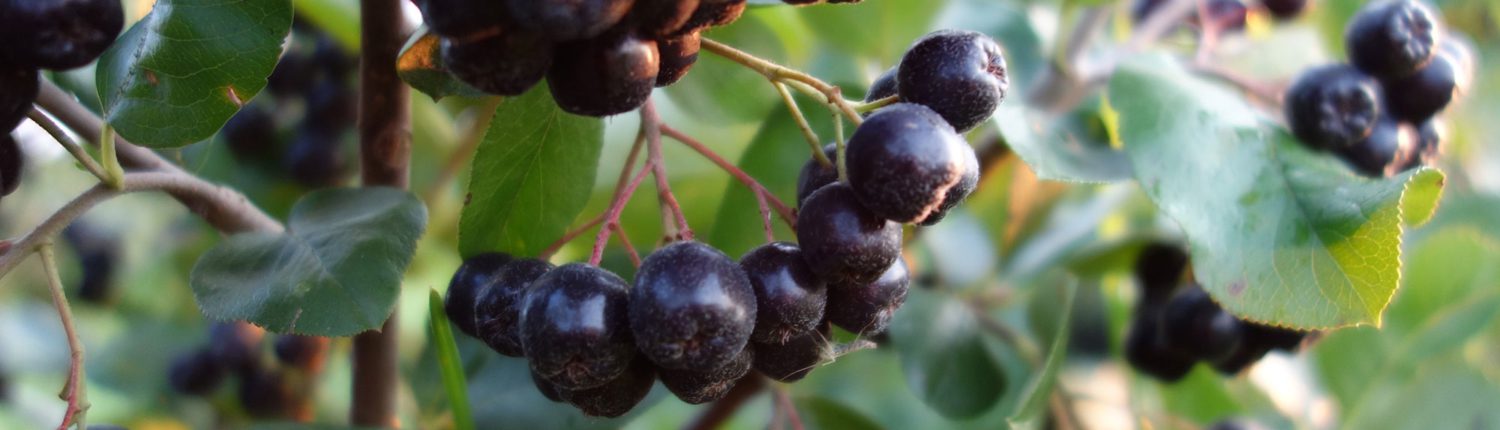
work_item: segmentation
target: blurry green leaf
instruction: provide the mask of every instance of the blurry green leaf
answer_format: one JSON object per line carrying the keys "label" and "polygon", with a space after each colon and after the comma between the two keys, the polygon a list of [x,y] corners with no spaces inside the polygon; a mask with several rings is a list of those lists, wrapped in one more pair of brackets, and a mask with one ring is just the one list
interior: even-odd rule
{"label": "blurry green leaf", "polygon": [[906,315],[896,321],[891,330],[891,337],[902,357],[902,366],[909,388],[930,407],[951,419],[973,418],[993,408],[1004,394],[1007,381],[1000,366],[984,345],[976,318],[963,302],[923,290],[912,290],[902,310]]}
{"label": "blurry green leaf", "polygon": [[1341,404],[1350,405],[1360,399],[1372,383],[1381,382],[1376,380],[1377,374],[1386,364],[1391,351],[1382,331],[1369,327],[1362,327],[1338,330],[1327,334],[1313,348],[1313,364],[1321,383]]}
{"label": "blurry green leaf", "polygon": [[1423,329],[1408,337],[1401,356],[1406,362],[1416,364],[1435,356],[1456,349],[1491,326],[1497,314],[1500,314],[1500,294],[1493,293],[1452,307],[1445,312],[1435,315]]}
{"label": "blurry green leaf", "polygon": [[1108,142],[1091,139],[1078,130],[1069,127],[1067,122],[1030,109],[1017,102],[1009,102],[1001,105],[993,120],[998,126],[1009,147],[1042,179],[1076,182],[1096,183],[1113,182],[1128,179],[1131,174],[1131,166],[1125,154],[1109,147]]}
{"label": "blurry green leaf", "polygon": [[1466,429],[1489,428],[1500,422],[1500,411],[1494,407],[1500,403],[1500,392],[1486,375],[1466,366],[1441,365],[1431,368],[1420,377],[1411,379],[1409,384],[1388,388],[1372,393],[1359,404],[1350,406],[1352,415],[1343,423],[1347,428],[1370,429]]}
{"label": "blurry green leaf", "polygon": [[932,267],[941,278],[945,285],[961,287],[976,286],[991,278],[998,266],[998,256],[994,244],[989,240],[991,236],[982,223],[965,211],[953,211],[942,223],[925,229],[918,239],[932,255]]}
{"label": "blurry green leaf", "polygon": [[317,28],[330,35],[346,50],[350,52],[360,52],[360,37],[359,0],[295,0],[294,5],[299,19],[305,19],[315,24]]}
{"label": "blurry green leaf", "polygon": [[808,429],[827,430],[878,430],[884,427],[860,413],[833,400],[820,397],[802,397],[794,400],[794,404],[798,411],[799,415]]}
{"label": "blurry green leaf", "polygon": [[400,282],[426,224],[428,212],[413,194],[393,188],[322,189],[308,194],[293,207],[286,233],[243,233],[226,239],[200,257],[189,278],[202,313],[214,320],[245,320],[274,332],[334,337],[351,335],[379,327],[391,312],[400,289]]}
{"label": "blurry green leaf", "polygon": [[304,423],[265,423],[255,424],[249,427],[250,430],[372,430],[375,428],[365,427],[356,427],[343,425]]}
{"label": "blurry green leaf", "polygon": [[1205,365],[1199,365],[1184,379],[1176,383],[1168,385],[1161,385],[1161,396],[1167,410],[1197,423],[1209,423],[1245,410],[1244,406],[1231,395],[1223,377]]}
{"label": "blurry green leaf", "polygon": [[508,99],[499,106],[473,161],[467,199],[461,218],[459,240],[461,254],[465,256],[494,251],[526,256],[535,256],[563,234],[586,204],[593,185],[603,140],[603,124],[600,119],[571,115],[560,110],[552,99],[546,85],[538,85],[521,96]]}
{"label": "blurry green leaf", "polygon": [[470,376],[468,387],[477,429],[528,429],[571,430],[618,429],[638,416],[666,397],[666,391],[659,385],[655,386],[650,394],[624,416],[611,419],[585,416],[577,409],[565,403],[553,402],[543,397],[533,382],[529,365],[525,359],[499,356],[486,362],[486,365]]}
{"label": "blurry green leaf", "polygon": [[1178,222],[1190,240],[1196,277],[1213,296],[1239,317],[1303,328],[1325,328],[1378,323],[1400,279],[1400,236],[1403,224],[1420,223],[1431,213],[1403,213],[1402,208],[1433,208],[1443,186],[1443,173],[1423,167],[1388,179],[1362,179],[1331,156],[1310,152],[1284,131],[1264,123],[1239,96],[1194,77],[1176,63],[1160,56],[1125,63],[1110,83],[1110,98],[1121,115],[1121,135],[1140,184],[1163,212]]}
{"label": "blurry green leaf", "polygon": [[454,340],[452,329],[448,322],[442,296],[435,290],[430,290],[429,299],[429,332],[435,347],[445,389],[452,411],[454,425],[457,430],[473,430],[475,426],[469,407],[463,364]]}
{"label": "blurry green leaf", "polygon": [[397,72],[401,79],[415,89],[422,92],[435,100],[454,95],[474,97],[482,97],[486,94],[458,80],[448,73],[442,61],[439,36],[429,33],[424,26],[410,38],[397,60]]}
{"label": "blurry green leaf", "polygon": [[243,105],[262,90],[280,55],[292,21],[290,0],[272,0],[227,2],[206,0],[158,0],[148,15],[125,32],[100,58],[95,83],[103,103],[106,121],[123,137],[137,144],[160,148],[184,146],[210,137]]}
{"label": "blurry green leaf", "polygon": [[[762,74],[706,51],[701,52],[694,66],[681,81],[661,90],[673,101],[696,118],[717,123],[735,123],[758,122],[766,118],[768,113],[781,102],[777,92]],[[759,12],[751,11],[731,26],[716,28],[703,33],[703,37],[725,43],[756,56],[774,61],[784,61],[789,49],[784,40],[773,35]]]}
{"label": "blurry green leaf", "polygon": [[[754,178],[788,205],[795,207],[796,184],[801,166],[811,158],[811,151],[795,122],[784,107],[778,107],[767,117],[738,162],[738,167]],[[732,256],[740,256],[765,242],[763,223],[754,193],[738,181],[731,181],[724,190],[711,234],[706,238],[708,243]],[[771,222],[783,238],[792,236],[783,221],[773,212]]]}
{"label": "blurry green leaf", "polygon": [[1078,288],[1076,282],[1067,282],[1064,286],[1062,303],[1048,354],[1042,367],[1028,384],[1029,388],[1019,409],[1007,420],[1014,426],[1021,426],[1035,428],[1040,426],[1042,420],[1046,418],[1046,413],[1049,398],[1057,381],[1057,375],[1066,357],[1073,310]]}
{"label": "blurry green leaf", "polygon": [[826,41],[844,51],[871,56],[884,65],[895,65],[907,48],[930,29],[930,25],[944,2],[933,0],[881,0],[866,2],[856,5],[821,5],[799,9],[799,13],[816,34],[818,40]]}
{"label": "blurry green leaf", "polygon": [[1456,308],[1470,302],[1470,297],[1490,292],[1489,288],[1500,284],[1500,267],[1496,263],[1500,258],[1500,244],[1476,226],[1459,224],[1434,232],[1407,250],[1408,257],[1404,263],[1403,286],[1396,294],[1386,315],[1386,331],[1409,334],[1446,309]]}

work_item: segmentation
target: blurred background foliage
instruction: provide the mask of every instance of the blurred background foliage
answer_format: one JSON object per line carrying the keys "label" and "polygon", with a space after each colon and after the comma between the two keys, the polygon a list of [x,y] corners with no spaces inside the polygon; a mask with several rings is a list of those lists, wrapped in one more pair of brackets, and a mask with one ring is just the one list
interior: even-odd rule
{"label": "blurred background foliage", "polygon": [[[1441,166],[1449,176],[1437,218],[1403,237],[1402,285],[1380,326],[1330,332],[1300,355],[1273,354],[1243,376],[1225,379],[1202,365],[1180,384],[1164,385],[1131,372],[1119,355],[1136,293],[1128,270],[1135,252],[1147,241],[1181,237],[1134,183],[1076,184],[1041,180],[1026,164],[1000,150],[979,191],[948,221],[908,242],[917,286],[882,348],[843,357],[787,389],[810,428],[993,428],[1067,422],[1087,428],[1195,428],[1231,418],[1271,428],[1496,428],[1500,422],[1500,237],[1500,94],[1500,0],[1435,1],[1450,29],[1471,39],[1481,58],[1477,84],[1447,116],[1449,138]],[[88,353],[93,422],[119,423],[133,429],[246,427],[231,389],[206,400],[176,396],[167,387],[164,368],[173,357],[202,344],[207,332],[186,280],[195,259],[220,236],[164,195],[132,195],[109,202],[84,218],[86,225],[120,244],[111,290],[104,299],[75,305]],[[1020,106],[1086,8],[1110,8],[1105,40],[1085,58],[1103,58],[1129,34],[1128,1],[870,0],[854,6],[752,7],[739,22],[707,36],[838,84],[854,99],[918,37],[937,27],[984,31],[1002,42],[1013,75],[1006,110]],[[444,289],[459,261],[456,229],[465,191],[466,158],[490,119],[496,100],[451,97],[437,101],[414,93],[412,189],[429,205],[430,224],[407,275],[401,300],[402,418],[407,428],[448,428],[452,421],[427,338],[427,291]],[[763,77],[707,53],[685,80],[655,97],[667,123],[705,142],[790,202],[797,170],[809,155],[796,127]],[[54,424],[64,405],[55,399],[66,369],[67,347],[46,295],[39,263],[27,263],[0,282],[1,428],[38,428]],[[498,356],[472,340],[460,340],[473,408],[482,428],[660,428],[681,426],[703,409],[675,401],[660,387],[628,417],[611,421],[584,418],[571,408],[546,401],[531,385],[523,360]],[[1247,31],[1229,36],[1214,53],[1215,62],[1272,85],[1284,85],[1303,68],[1342,57],[1342,26],[1363,1],[1327,0],[1296,21],[1276,22],[1254,9]],[[754,198],[722,171],[683,145],[665,146],[672,186],[698,237],[737,257],[762,241]],[[32,124],[17,130],[31,163],[27,185],[0,204],[0,237],[19,235],[93,182]],[[281,219],[304,189],[276,170],[238,165],[218,138],[164,153],[199,175],[243,190],[260,206]],[[606,119],[606,140],[592,197],[579,222],[605,210],[619,169],[638,124],[634,115]],[[313,399],[315,421],[341,423],[349,402],[349,343],[337,341]],[[358,50],[356,0],[295,0],[300,19],[327,32],[347,50]],[[1060,114],[1055,136],[1107,149],[1110,131],[1097,95]],[[656,204],[647,197],[627,205],[622,222],[637,248],[651,250],[662,235]],[[733,429],[765,429],[774,419],[772,396],[762,392],[727,423]],[[87,69],[50,76],[90,100],[93,78]],[[63,281],[76,293],[83,272],[71,246],[63,246]],[[1181,30],[1155,48],[1190,56],[1192,32]],[[800,99],[820,135],[832,136],[829,118],[813,100]],[[634,272],[622,249],[610,246],[604,265],[627,278]],[[980,149],[1005,143],[993,124],[969,135]],[[589,250],[588,239],[565,246],[556,261],[581,261]],[[1029,397],[1034,385],[1056,375],[1055,396]],[[137,20],[149,10],[149,0],[126,0],[128,15]],[[1067,358],[1049,367],[1051,345],[1061,339]],[[1124,160],[1086,159],[1104,173]],[[352,154],[353,132],[339,138]]]}

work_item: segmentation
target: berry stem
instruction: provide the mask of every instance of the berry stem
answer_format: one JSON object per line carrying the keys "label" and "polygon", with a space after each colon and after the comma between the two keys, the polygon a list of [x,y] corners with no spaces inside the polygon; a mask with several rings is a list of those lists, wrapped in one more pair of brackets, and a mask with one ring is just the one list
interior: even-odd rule
{"label": "berry stem", "polygon": [[1281,96],[1284,90],[1227,68],[1205,62],[1194,64],[1194,70],[1232,85],[1254,97],[1274,105],[1279,105],[1283,102]]}
{"label": "berry stem", "polygon": [[835,164],[838,178],[840,182],[848,183],[848,176],[846,164],[846,144],[843,127],[843,122],[835,114],[833,120],[835,131],[836,157],[837,157]]}
{"label": "berry stem", "polygon": [[648,163],[652,168],[659,199],[664,217],[670,216],[675,219],[675,232],[672,220],[663,219],[666,233],[668,237],[675,240],[692,240],[694,236],[676,199],[671,190],[667,174],[665,170],[665,161],[661,152],[661,128],[662,122],[652,100],[648,100],[640,109],[641,121],[641,127],[647,142]]}
{"label": "berry stem", "polygon": [[767,384],[766,379],[758,374],[752,373],[743,378],[722,398],[712,403],[696,417],[683,425],[682,430],[708,430],[720,428],[723,423],[727,421],[742,407],[755,397]]}
{"label": "berry stem", "polygon": [[663,123],[660,128],[664,134],[688,146],[699,153],[730,174],[743,184],[754,192],[761,194],[789,227],[795,230],[796,217],[793,211],[783,202],[750,175],[727,161],[711,149],[686,134]]}
{"label": "berry stem", "polygon": [[775,238],[772,222],[772,218],[771,211],[768,205],[765,193],[760,190],[755,190],[753,194],[755,195],[757,202],[763,229],[767,243],[774,242]]}
{"label": "berry stem", "polygon": [[84,366],[84,347],[78,336],[70,306],[60,279],[52,244],[50,240],[41,244],[37,249],[46,273],[48,287],[55,307],[61,320],[70,351],[69,369],[65,385],[59,396],[68,403],[62,422],[56,429],[64,430],[73,425],[80,429],[86,428],[86,414],[90,406],[87,397],[86,382]]}
{"label": "berry stem", "polygon": [[635,177],[623,188],[621,193],[616,195],[604,217],[605,228],[601,228],[597,234],[591,255],[589,260],[589,264],[597,266],[602,259],[603,250],[609,239],[611,232],[618,227],[619,219],[625,205],[647,175],[652,173],[653,160],[648,160]]}
{"label": "berry stem", "polygon": [[812,129],[808,121],[796,103],[791,93],[783,83],[772,81],[772,85],[776,88],[781,97],[788,108],[791,115],[803,134],[811,149],[814,158],[817,162],[825,167],[833,167],[832,163],[826,156],[821,148],[820,140]]}
{"label": "berry stem", "polygon": [[[538,256],[545,261],[557,253],[562,247],[584,233],[602,224],[607,219],[607,211],[596,216],[589,221],[567,232],[559,239],[551,244]],[[634,143],[628,154],[625,162],[622,166],[616,181],[616,186],[612,194],[611,202],[619,198],[630,180],[630,175],[645,141],[645,133],[638,133]]]}
{"label": "berry stem", "polygon": [[701,38],[701,45],[703,49],[735,62],[760,73],[775,82],[786,82],[799,89],[824,98],[831,109],[846,116],[852,123],[861,124],[863,119],[852,106],[853,102],[844,99],[840,88],[820,80],[806,73],[785,67],[744,52],[730,46],[708,38]]}
{"label": "berry stem", "polygon": [[32,109],[28,114],[29,118],[48,133],[88,171],[92,174],[101,182],[106,182],[110,180],[108,175],[96,161],[54,121],[44,113],[36,109]]}
{"label": "berry stem", "polygon": [[611,229],[615,235],[619,236],[620,243],[625,249],[631,260],[634,267],[639,268],[641,264],[641,257],[633,245],[625,231],[618,223],[611,224]]}
{"label": "berry stem", "polygon": [[123,185],[123,180],[124,172],[117,155],[115,134],[112,126],[106,123],[102,128],[100,140],[102,165],[105,176],[104,183],[115,189],[120,189]]}
{"label": "berry stem", "polygon": [[792,430],[804,430],[804,425],[796,408],[789,395],[788,390],[784,387],[777,387],[774,391],[774,395],[779,409],[784,411],[788,420],[791,424]]}
{"label": "berry stem", "polygon": [[861,113],[867,113],[886,106],[900,102],[899,96],[897,95],[890,96],[865,103],[860,103],[853,106],[855,111]]}

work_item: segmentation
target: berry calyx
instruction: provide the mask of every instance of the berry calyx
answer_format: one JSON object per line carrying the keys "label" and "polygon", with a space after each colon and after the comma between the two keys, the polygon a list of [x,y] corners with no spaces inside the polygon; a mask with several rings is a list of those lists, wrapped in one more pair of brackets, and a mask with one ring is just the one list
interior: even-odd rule
{"label": "berry calyx", "polygon": [[596,266],[574,263],[555,268],[534,282],[524,301],[520,329],[523,349],[530,361],[531,369],[563,390],[575,391],[604,385],[626,372],[636,354],[629,327],[628,307],[631,293],[628,284],[617,276]]}
{"label": "berry calyx", "polygon": [[849,138],[846,163],[849,183],[863,205],[881,217],[900,223],[921,223],[938,210],[946,200],[948,191],[959,183],[969,166],[961,151],[968,146],[936,112],[918,104],[900,103],[882,109],[869,117]]}
{"label": "berry calyx", "polygon": [[909,291],[910,273],[904,259],[898,258],[876,281],[866,284],[835,284],[830,287],[826,314],[829,321],[846,330],[864,336],[878,335],[886,331],[895,313],[905,301]]}
{"label": "berry calyx", "polygon": [[500,354],[515,357],[523,356],[519,330],[520,307],[531,284],[536,280],[554,268],[551,264],[538,259],[527,258],[514,260],[504,266],[492,277],[488,287],[478,292],[475,308],[476,336]]}
{"label": "berry calyx", "polygon": [[987,36],[973,31],[942,30],[928,34],[915,42],[903,56],[897,71],[898,91],[901,101],[927,106],[940,115],[959,133],[966,132],[989,118],[1004,98],[1008,88],[1008,74],[1004,57],[998,44]]}
{"label": "berry calyx", "polygon": [[638,349],[660,368],[706,372],[725,366],[740,353],[749,339],[757,317],[756,298],[749,279],[736,263],[721,252],[699,242],[679,242],[662,247],[644,259],[636,275],[635,286],[629,305],[630,324]]}
{"label": "berry calyx", "polygon": [[1352,67],[1344,65],[1332,65],[1309,70],[1300,75],[1286,93],[1285,115],[1292,133],[1303,143],[1317,149],[1337,150],[1350,147],[1371,134],[1382,115],[1378,81]]}
{"label": "berry calyx", "polygon": [[753,347],[755,351],[754,368],[763,375],[781,382],[792,382],[803,379],[815,368],[833,360],[833,348],[830,340],[831,326],[826,322],[822,322],[818,329],[789,340],[783,344],[755,343]]}
{"label": "berry calyx", "polygon": [[757,301],[757,318],[751,338],[753,342],[780,344],[814,330],[823,319],[827,298],[827,285],[810,270],[803,259],[801,250],[794,244],[783,242],[775,242],[758,247],[741,258],[740,265],[750,281]]}
{"label": "berry calyx", "polygon": [[444,301],[444,309],[450,321],[462,332],[472,337],[478,334],[475,313],[475,306],[480,292],[490,287],[501,269],[513,259],[509,255],[501,253],[482,253],[466,259],[451,279]]}
{"label": "berry calyx", "polygon": [[901,226],[878,215],[863,206],[855,196],[855,192],[847,184],[835,183],[823,187],[810,195],[798,214],[797,229],[798,242],[810,269],[828,283],[866,284],[876,281],[899,258],[902,238]]}
{"label": "berry calyx", "polygon": [[1439,30],[1432,11],[1417,0],[1387,0],[1366,5],[1352,18],[1345,32],[1345,45],[1351,63],[1363,71],[1383,79],[1395,79],[1411,75],[1429,63],[1436,51]]}
{"label": "berry calyx", "polygon": [[627,112],[644,104],[649,97],[658,76],[659,66],[657,45],[655,41],[638,37],[632,34],[619,34],[565,43],[557,46],[553,64],[547,75],[549,89],[558,106],[565,111],[578,115],[601,117]]}

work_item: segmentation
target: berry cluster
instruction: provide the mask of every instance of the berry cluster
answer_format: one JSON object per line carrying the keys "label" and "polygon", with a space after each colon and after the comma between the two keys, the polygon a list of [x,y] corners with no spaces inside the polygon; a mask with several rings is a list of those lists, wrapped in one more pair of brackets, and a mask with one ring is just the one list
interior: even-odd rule
{"label": "berry cluster", "polygon": [[18,187],[24,161],[18,145],[9,134],[28,114],[38,93],[38,69],[65,70],[77,68],[91,63],[106,50],[123,28],[124,14],[119,0],[80,0],[46,1],[0,0],[0,33],[6,42],[0,49],[0,128],[6,131],[0,139],[0,196],[8,195]]}
{"label": "berry cluster", "polygon": [[1218,305],[1200,285],[1181,282],[1188,263],[1188,256],[1177,246],[1154,243],[1142,251],[1136,263],[1136,277],[1142,297],[1136,308],[1124,346],[1126,359],[1138,371],[1167,382],[1181,380],[1199,360],[1208,363],[1216,370],[1227,375],[1237,374],[1256,362],[1272,350],[1296,351],[1309,333],[1265,325],[1238,319]]}
{"label": "berry cluster", "polygon": [[[355,126],[358,98],[350,83],[357,65],[355,58],[346,52],[328,35],[296,21],[289,47],[268,79],[269,97],[257,97],[233,116],[221,130],[221,135],[234,157],[241,162],[269,166],[285,171],[297,183],[313,188],[336,186],[348,170],[343,147],[344,137]],[[291,128],[291,141],[283,143],[278,138],[283,128]],[[287,118],[299,118],[295,124],[283,124]],[[301,115],[289,116],[283,113],[301,111]]]}
{"label": "berry cluster", "polygon": [[294,391],[290,376],[290,369],[310,369],[318,366],[319,352],[326,339],[293,335],[279,336],[274,343],[274,350],[279,366],[263,359],[260,345],[265,333],[251,325],[235,323],[215,323],[209,330],[209,343],[203,347],[181,355],[174,359],[168,370],[168,384],[179,393],[192,396],[208,396],[214,393],[227,377],[233,376],[238,379],[237,394],[241,407],[252,416],[266,418],[284,418],[291,409],[290,400]]}
{"label": "berry cluster", "polygon": [[735,22],[747,6],[745,0],[413,0],[421,10],[429,30],[442,38],[441,53],[446,68],[453,76],[479,90],[496,95],[520,95],[546,77],[554,100],[564,111],[580,115],[609,116],[632,110],[645,103],[654,87],[668,86],[683,77],[696,62],[702,30]]}
{"label": "berry cluster", "polygon": [[1324,66],[1305,71],[1287,91],[1285,103],[1285,115],[1290,129],[1302,143],[1312,148],[1335,153],[1360,173],[1370,176],[1387,176],[1432,162],[1438,153],[1443,139],[1437,115],[1465,90],[1472,76],[1473,60],[1468,50],[1456,40],[1445,38],[1433,13],[1417,0],[1387,0],[1366,5],[1353,17],[1346,30],[1345,41],[1350,63]]}

